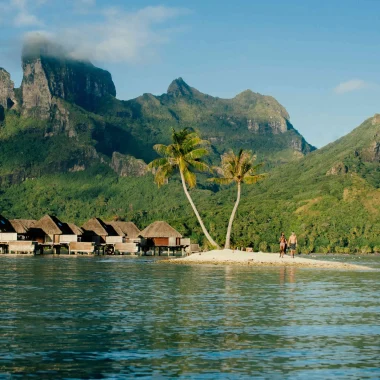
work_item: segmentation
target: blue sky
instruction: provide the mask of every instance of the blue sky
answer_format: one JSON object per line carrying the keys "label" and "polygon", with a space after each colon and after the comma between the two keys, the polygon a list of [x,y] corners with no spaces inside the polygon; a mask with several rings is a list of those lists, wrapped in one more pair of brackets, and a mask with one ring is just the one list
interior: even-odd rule
{"label": "blue sky", "polygon": [[0,0],[0,65],[10,71],[17,86],[21,83],[20,51],[23,38],[33,38],[37,33],[47,35],[66,45],[78,56],[88,56],[95,64],[112,72],[119,99],[129,99],[147,92],[158,94],[165,92],[171,81],[180,76],[191,86],[211,95],[229,98],[248,88],[262,94],[274,96],[289,112],[291,121],[312,145],[320,147],[347,133],[380,110],[380,0],[325,0],[313,1],[307,0],[225,1],[203,0],[150,1],[140,0],[118,1],[86,0]]}

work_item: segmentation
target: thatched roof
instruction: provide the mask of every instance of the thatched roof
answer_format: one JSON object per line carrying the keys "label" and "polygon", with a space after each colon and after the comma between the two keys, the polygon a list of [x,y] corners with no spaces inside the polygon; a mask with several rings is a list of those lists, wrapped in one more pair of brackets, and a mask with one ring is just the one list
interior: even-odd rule
{"label": "thatched roof", "polygon": [[79,227],[73,223],[68,223],[68,225],[71,230],[74,234],[75,235],[81,236],[83,234],[83,230]]}
{"label": "thatched roof", "polygon": [[27,233],[29,229],[33,227],[36,222],[36,220],[20,219],[12,219],[14,220],[10,220],[10,222],[17,233],[22,234],[23,234]]}
{"label": "thatched roof", "polygon": [[94,217],[88,221],[84,224],[83,224],[82,228],[85,232],[89,232],[99,236],[118,236],[118,234],[115,230],[111,225],[104,222],[99,218]]}
{"label": "thatched roof", "polygon": [[107,224],[113,227],[113,228],[119,236],[125,236],[129,238],[138,238],[140,235],[140,231],[137,227],[133,222],[113,221],[109,222],[107,222]]}
{"label": "thatched roof", "polygon": [[133,222],[129,222],[117,221],[108,223],[114,226],[115,224],[119,227],[126,237],[131,238],[138,238],[140,235],[140,231],[137,227]]}
{"label": "thatched roof", "polygon": [[7,219],[1,215],[0,216],[0,232],[16,232],[14,228],[8,219]]}
{"label": "thatched roof", "polygon": [[60,221],[57,217],[50,215],[46,215],[34,224],[33,229],[41,229],[45,234],[50,235],[59,235],[63,234],[72,235],[73,233],[67,224]]}
{"label": "thatched roof", "polygon": [[106,224],[112,227],[117,234],[119,236],[120,236],[124,237],[125,235],[124,233],[118,224],[118,222],[113,221],[111,222],[107,222]]}
{"label": "thatched roof", "polygon": [[144,237],[145,238],[154,238],[165,237],[167,238],[171,237],[180,238],[183,236],[167,223],[163,221],[157,221],[148,226],[144,230],[140,232],[140,236]]}

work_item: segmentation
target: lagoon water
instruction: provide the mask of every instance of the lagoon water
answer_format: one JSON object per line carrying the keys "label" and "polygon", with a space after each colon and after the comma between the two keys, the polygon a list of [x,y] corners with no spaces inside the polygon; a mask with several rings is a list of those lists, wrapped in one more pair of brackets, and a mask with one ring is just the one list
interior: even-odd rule
{"label": "lagoon water", "polygon": [[[314,269],[223,266],[185,266],[158,264],[153,260],[125,257],[72,257],[56,256],[30,257],[0,256],[0,379],[34,378],[39,379],[120,379],[135,377],[181,378],[188,379],[244,378],[297,379],[380,379],[380,272],[342,271]],[[380,256],[342,257],[337,259],[380,268]],[[338,258],[330,255],[331,261]]]}

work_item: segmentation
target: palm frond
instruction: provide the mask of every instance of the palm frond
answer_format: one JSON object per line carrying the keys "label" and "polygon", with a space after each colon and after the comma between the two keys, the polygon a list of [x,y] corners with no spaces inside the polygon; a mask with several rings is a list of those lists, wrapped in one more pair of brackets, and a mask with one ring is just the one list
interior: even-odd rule
{"label": "palm frond", "polygon": [[209,153],[208,149],[204,148],[196,148],[198,149],[193,149],[193,150],[185,154],[184,157],[186,160],[190,160],[199,159],[209,154]]}
{"label": "palm frond", "polygon": [[211,171],[209,166],[205,163],[200,161],[192,160],[188,162],[190,166],[191,167],[196,170],[200,172],[209,172]]}
{"label": "palm frond", "polygon": [[165,184],[167,183],[167,179],[169,178],[173,171],[173,167],[172,166],[168,164],[169,165],[164,165],[159,167],[156,172],[155,177],[155,183],[160,187]]}
{"label": "palm frond", "polygon": [[168,164],[169,162],[168,158],[164,157],[160,157],[162,158],[158,158],[152,161],[148,164],[148,169],[152,170],[164,165]]}
{"label": "palm frond", "polygon": [[159,155],[164,156],[168,156],[170,151],[170,146],[169,146],[162,144],[157,144],[153,146],[153,148]]}
{"label": "palm frond", "polygon": [[211,178],[207,180],[210,182],[212,182],[221,185],[227,185],[231,184],[234,180],[234,178],[229,178],[219,177],[221,178],[216,177],[215,178]]}
{"label": "palm frond", "polygon": [[269,175],[266,174],[260,174],[256,175],[248,175],[244,177],[243,182],[247,184],[253,184],[263,180],[264,179]]}
{"label": "palm frond", "polygon": [[190,188],[192,188],[196,186],[196,178],[195,174],[190,171],[186,168],[183,172],[184,178],[186,183],[188,184]]}

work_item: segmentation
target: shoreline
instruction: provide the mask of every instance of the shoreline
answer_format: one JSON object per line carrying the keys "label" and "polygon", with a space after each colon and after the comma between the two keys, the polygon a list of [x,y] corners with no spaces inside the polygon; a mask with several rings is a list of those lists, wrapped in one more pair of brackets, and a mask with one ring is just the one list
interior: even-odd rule
{"label": "shoreline", "polygon": [[291,256],[286,255],[282,258],[279,257],[279,253],[247,252],[236,250],[214,250],[212,251],[196,253],[186,257],[169,259],[164,261],[172,264],[185,265],[233,265],[256,266],[286,266],[306,268],[340,269],[353,270],[375,270],[377,269],[361,265],[339,262],[335,262],[323,260],[317,260],[309,258],[299,257],[292,258]]}

